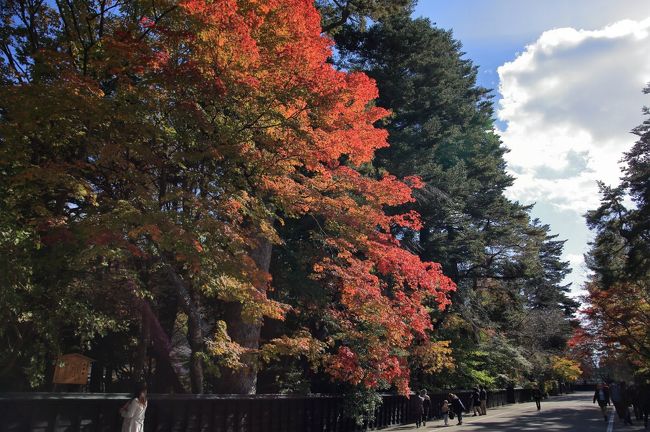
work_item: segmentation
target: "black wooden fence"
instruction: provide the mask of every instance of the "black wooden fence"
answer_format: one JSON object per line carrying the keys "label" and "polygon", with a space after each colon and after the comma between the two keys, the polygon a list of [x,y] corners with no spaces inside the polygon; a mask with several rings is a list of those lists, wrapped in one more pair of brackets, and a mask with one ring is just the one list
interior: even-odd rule
{"label": "black wooden fence", "polygon": [[[376,413],[375,420],[360,427],[343,415],[343,400],[337,395],[311,395],[305,396],[283,395],[161,395],[151,394],[149,398],[144,432],[350,432],[376,429],[413,422],[411,400],[397,395],[383,395],[383,402]],[[128,399],[126,394],[50,393],[12,393],[0,395],[0,432],[112,432],[120,430],[121,420],[118,410]],[[491,391],[488,395],[488,408],[512,403],[531,401],[531,390],[519,389]],[[432,401],[432,418],[440,415],[440,405],[446,394],[430,394]],[[469,409],[471,391],[455,391]]]}
{"label": "black wooden fence", "polygon": [[572,389],[576,391],[595,391],[596,386],[597,382],[592,382],[588,383],[577,383],[572,385]]}

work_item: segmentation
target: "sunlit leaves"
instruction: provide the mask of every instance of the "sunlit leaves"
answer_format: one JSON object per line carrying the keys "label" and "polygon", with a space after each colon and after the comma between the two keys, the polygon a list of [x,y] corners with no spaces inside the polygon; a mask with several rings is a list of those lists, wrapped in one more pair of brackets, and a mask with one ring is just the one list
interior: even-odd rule
{"label": "sunlit leaves", "polygon": [[[308,260],[315,270],[313,276],[330,294],[334,302],[321,313],[341,326],[326,342],[304,333],[285,335],[266,344],[258,354],[265,360],[286,356],[303,356],[330,371],[334,378],[371,387],[396,385],[403,393],[408,387],[407,348],[430,329],[429,310],[449,303],[447,295],[454,287],[436,264],[426,262],[402,248],[391,232],[396,227],[420,228],[417,213],[387,214],[385,209],[412,201],[411,188],[423,185],[416,177],[401,181],[394,176],[363,173],[359,167],[372,161],[376,151],[387,146],[387,132],[375,124],[389,113],[374,105],[377,87],[366,75],[337,70],[328,62],[333,42],[321,34],[320,17],[311,0],[184,0],[176,4],[168,1],[41,5],[43,32],[34,34],[38,50],[30,38],[12,39],[16,50],[26,53],[24,83],[18,85],[17,71],[5,68],[0,93],[3,183],[10,189],[7,198],[21,223],[35,229],[36,242],[67,258],[65,268],[74,274],[60,283],[61,294],[72,287],[83,293],[98,287],[113,298],[122,299],[105,312],[117,317],[137,316],[137,308],[129,309],[130,298],[164,302],[157,281],[174,284],[192,330],[213,327],[204,345],[199,336],[192,355],[226,356],[225,366],[237,366],[250,353],[231,338],[234,329],[220,325],[221,303],[239,303],[244,321],[259,323],[263,318],[283,319],[290,307],[267,296],[273,285],[268,269],[253,257],[262,244],[283,244],[278,228],[287,220],[310,217],[323,223],[313,237],[328,247]],[[12,32],[27,32],[29,24],[11,20],[4,25]],[[95,312],[90,306],[80,323],[92,322]],[[68,25],[84,19],[84,29]],[[337,361],[347,373],[338,375]]]}

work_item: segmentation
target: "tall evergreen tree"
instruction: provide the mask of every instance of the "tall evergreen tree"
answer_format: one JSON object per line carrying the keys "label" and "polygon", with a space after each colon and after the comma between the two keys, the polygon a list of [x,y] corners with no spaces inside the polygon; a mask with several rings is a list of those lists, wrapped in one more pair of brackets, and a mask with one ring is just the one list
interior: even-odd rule
{"label": "tall evergreen tree", "polygon": [[315,0],[315,4],[319,9],[321,13],[323,31],[332,34],[336,33],[344,27],[350,27],[358,29],[363,29],[366,27],[368,20],[377,20],[388,17],[393,14],[409,12],[418,0]]}
{"label": "tall evergreen tree", "polygon": [[[632,131],[639,138],[624,158],[623,178],[620,185],[613,187],[600,184],[601,202],[598,208],[587,213],[586,220],[595,235],[586,261],[592,274],[588,283],[587,310],[592,326],[596,331],[590,335],[611,349],[605,354],[631,361],[635,368],[650,367],[650,259],[650,110],[646,107],[642,110],[647,117],[643,123]],[[650,94],[650,85],[643,91]],[[630,198],[634,205],[629,205]]]}
{"label": "tall evergreen tree", "polygon": [[[413,19],[406,15],[395,14],[381,20],[366,30],[346,28],[335,35],[339,56],[338,67],[363,71],[376,80],[379,91],[378,105],[391,110],[392,116],[385,121],[391,147],[378,151],[373,169],[395,173],[399,178],[417,174],[426,184],[416,192],[416,202],[408,205],[422,216],[423,226],[419,231],[401,230],[398,234],[406,245],[422,257],[440,262],[446,275],[450,276],[458,285],[451,307],[442,314],[436,314],[436,323],[443,333],[437,337],[450,337],[460,369],[473,364],[479,369],[458,370],[452,379],[478,379],[488,364],[498,362],[495,358],[484,357],[477,352],[518,352],[522,362],[515,375],[531,369],[524,359],[528,354],[518,334],[512,331],[532,309],[550,309],[535,315],[549,326],[548,332],[558,335],[557,343],[538,348],[560,350],[569,333],[567,322],[577,305],[567,295],[568,287],[561,282],[568,272],[568,264],[560,260],[563,243],[548,233],[548,227],[530,219],[530,208],[508,200],[504,193],[514,180],[506,173],[505,151],[493,126],[493,110],[489,90],[476,85],[477,67],[464,57],[461,44],[447,31],[435,27],[426,19]],[[490,347],[485,341],[494,338],[498,331],[504,348]],[[561,317],[558,322],[541,316]]]}
{"label": "tall evergreen tree", "polygon": [[537,243],[532,246],[538,253],[533,259],[529,266],[525,283],[525,290],[528,306],[534,309],[562,309],[568,317],[572,316],[579,306],[577,301],[569,297],[570,285],[563,282],[571,271],[569,263],[561,259],[563,248],[566,241],[556,240],[558,236],[549,233],[550,229],[549,225],[543,225],[536,219],[531,223],[538,231]]}

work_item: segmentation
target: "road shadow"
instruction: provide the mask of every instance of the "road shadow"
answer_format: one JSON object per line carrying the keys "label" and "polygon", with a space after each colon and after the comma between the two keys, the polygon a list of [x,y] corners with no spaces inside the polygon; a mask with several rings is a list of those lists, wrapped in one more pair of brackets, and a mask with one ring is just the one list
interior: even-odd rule
{"label": "road shadow", "polygon": [[513,418],[492,418],[482,422],[475,422],[467,425],[467,427],[477,431],[502,431],[507,432],[530,431],[542,431],[551,430],[556,431],[567,430],[585,432],[597,431],[602,432],[606,425],[604,419],[599,416],[599,411],[587,409],[580,410],[576,408],[553,408],[543,411],[528,413],[522,413]]}
{"label": "road shadow", "polygon": [[[537,411],[533,403],[527,403],[507,406],[502,410],[498,408],[488,413],[488,417],[479,417],[467,416],[462,426],[456,426],[456,420],[450,420],[449,426],[445,427],[439,419],[428,424],[426,428],[422,427],[418,429],[412,424],[390,428],[391,431],[425,431],[433,430],[503,432],[554,431],[593,432],[604,432],[607,428],[607,424],[604,420],[598,407],[592,404],[593,392],[580,392],[571,394],[555,397],[543,402],[541,411]],[[625,430],[636,431],[636,427],[629,428]],[[621,430],[617,422],[615,430]]]}

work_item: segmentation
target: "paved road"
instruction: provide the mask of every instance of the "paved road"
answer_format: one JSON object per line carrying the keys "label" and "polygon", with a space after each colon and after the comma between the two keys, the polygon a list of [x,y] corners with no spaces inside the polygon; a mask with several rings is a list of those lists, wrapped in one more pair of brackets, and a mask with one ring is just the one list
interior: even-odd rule
{"label": "paved road", "polygon": [[427,422],[427,426],[417,429],[412,425],[393,428],[388,431],[426,431],[443,429],[450,431],[514,432],[537,431],[549,432],[560,431],[591,432],[636,431],[644,431],[642,424],[634,421],[634,426],[626,426],[614,416],[610,415],[610,422],[605,422],[598,407],[592,401],[593,392],[578,392],[573,394],[557,397],[542,401],[541,411],[537,411],[534,402],[507,406],[489,410],[486,416],[472,417],[464,417],[462,426],[457,426],[455,420],[449,422],[451,426],[445,428],[441,420]]}

